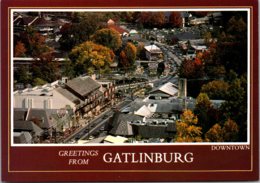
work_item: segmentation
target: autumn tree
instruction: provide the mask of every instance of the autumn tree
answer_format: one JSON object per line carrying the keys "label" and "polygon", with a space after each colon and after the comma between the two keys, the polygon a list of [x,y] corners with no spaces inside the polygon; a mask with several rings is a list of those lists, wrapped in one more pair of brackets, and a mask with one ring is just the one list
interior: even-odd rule
{"label": "autumn tree", "polygon": [[[46,42],[46,37],[41,35],[41,34],[36,31],[33,27],[29,26],[25,29],[25,31],[21,33],[21,36],[20,41],[23,43],[26,50],[25,54],[29,56],[36,57],[40,54],[41,54],[42,50],[46,48],[47,46],[45,40]],[[21,44],[20,46],[22,46]]]}
{"label": "autumn tree", "polygon": [[105,29],[101,29],[95,32],[95,34],[91,37],[92,41],[96,43],[107,47],[114,51],[114,52],[118,50],[122,45],[122,43],[120,35],[118,32],[112,29],[104,28]]}
{"label": "autumn tree", "polygon": [[19,40],[15,46],[14,56],[17,57],[23,57],[27,54],[25,54],[27,50],[26,49],[24,43],[23,43],[20,41]]}
{"label": "autumn tree", "polygon": [[142,12],[141,11],[140,16],[138,19],[139,23],[140,23],[145,27],[151,28],[152,27],[162,27],[165,23],[165,17],[164,12]]}
{"label": "autumn tree", "polygon": [[229,119],[224,123],[223,130],[223,137],[225,142],[237,142],[239,133],[237,132],[239,132],[239,128],[236,122],[230,119]]}
{"label": "autumn tree", "polygon": [[128,42],[124,48],[120,53],[119,63],[121,64],[118,64],[126,70],[129,69],[133,69],[133,67],[135,64],[135,62],[137,50],[136,48],[132,43]]}
{"label": "autumn tree", "polygon": [[223,131],[221,126],[217,123],[211,127],[205,135],[205,141],[208,142],[224,142],[223,135]]}
{"label": "autumn tree", "polygon": [[114,55],[113,51],[110,49],[101,45],[96,44],[90,41],[86,41],[86,42],[74,47],[71,52],[70,51],[69,57],[75,65],[75,69],[76,75],[87,73],[92,74],[96,71],[101,72],[103,72],[109,69],[110,64],[113,63]]}
{"label": "autumn tree", "polygon": [[170,14],[169,21],[169,22],[172,26],[180,28],[181,26],[182,28],[183,19],[182,21],[181,13],[179,12],[173,12]]}
{"label": "autumn tree", "polygon": [[199,127],[197,126],[198,120],[197,116],[193,114],[193,112],[189,110],[185,110],[181,116],[181,118],[180,120],[176,122],[176,127],[177,131],[175,139],[176,142],[201,142],[203,141],[201,137],[202,132],[201,131],[201,127]]}
{"label": "autumn tree", "polygon": [[60,78],[59,63],[56,61],[54,56],[53,53],[54,50],[46,46],[38,56],[34,58],[35,60],[35,61],[32,66],[32,74],[33,78],[38,78],[44,81],[45,82],[52,82]]}
{"label": "autumn tree", "polygon": [[202,86],[201,91],[202,93],[206,93],[210,99],[225,99],[225,97],[226,97],[229,86],[230,85],[226,82],[221,80],[216,80],[212,81]]}
{"label": "autumn tree", "polygon": [[196,114],[199,120],[198,125],[202,127],[202,131],[203,135],[210,129],[212,125],[219,121],[220,117],[219,115],[219,111],[213,107],[213,106],[206,93],[200,93],[196,99],[196,103],[194,111],[194,114]]}
{"label": "autumn tree", "polygon": [[182,63],[180,67],[179,68],[178,73],[179,71],[179,76],[182,78],[194,79],[195,78],[197,79],[203,77],[205,75],[204,71],[204,67],[201,61],[194,61],[189,59],[185,59]]}
{"label": "autumn tree", "polygon": [[145,49],[144,46],[145,48],[144,43],[139,43],[137,47],[137,53],[136,54],[139,59],[146,59]]}
{"label": "autumn tree", "polygon": [[205,141],[208,142],[238,142],[239,127],[238,126],[236,122],[230,119],[227,119],[224,124],[222,128],[219,123],[217,123],[211,127],[205,135]]}

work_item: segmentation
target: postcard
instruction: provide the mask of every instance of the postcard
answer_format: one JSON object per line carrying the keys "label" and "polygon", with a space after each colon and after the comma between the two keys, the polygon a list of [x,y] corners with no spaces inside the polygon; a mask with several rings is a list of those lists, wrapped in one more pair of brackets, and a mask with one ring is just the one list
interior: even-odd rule
{"label": "postcard", "polygon": [[79,0],[67,2],[57,0],[33,1],[3,0],[1,12],[2,30],[1,81],[2,121],[2,180],[19,182],[58,181],[117,181],[251,181],[259,179],[259,156],[258,71],[258,2],[254,0],[237,2],[232,0],[208,2],[181,1],[139,2],[90,1],[86,2]]}

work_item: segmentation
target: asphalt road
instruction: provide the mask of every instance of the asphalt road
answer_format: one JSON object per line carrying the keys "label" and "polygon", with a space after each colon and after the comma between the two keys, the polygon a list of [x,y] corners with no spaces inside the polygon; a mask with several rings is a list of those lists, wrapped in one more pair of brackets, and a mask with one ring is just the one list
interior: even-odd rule
{"label": "asphalt road", "polygon": [[[114,114],[114,110],[113,109],[109,109],[101,114],[91,121],[86,125],[82,127],[74,133],[64,140],[64,143],[68,143],[71,141],[77,140],[81,139],[81,140],[85,139],[91,135],[96,131],[100,129],[107,121],[108,123],[109,118]],[[126,100],[116,105],[117,110],[121,110],[127,106],[133,101],[130,100]]]}

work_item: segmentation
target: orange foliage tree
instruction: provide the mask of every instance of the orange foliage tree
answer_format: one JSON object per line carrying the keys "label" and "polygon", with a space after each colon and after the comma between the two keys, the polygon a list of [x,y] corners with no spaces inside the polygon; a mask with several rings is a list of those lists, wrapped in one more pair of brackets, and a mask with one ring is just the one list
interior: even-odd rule
{"label": "orange foliage tree", "polygon": [[203,141],[201,137],[202,132],[201,131],[201,127],[196,126],[198,122],[198,119],[196,115],[195,116],[191,110],[185,110],[181,116],[181,118],[180,120],[176,122],[176,126],[177,132],[175,140],[177,142],[201,142]]}
{"label": "orange foliage tree", "polygon": [[223,131],[221,127],[217,122],[215,125],[213,125],[205,135],[205,141],[208,142],[222,142],[224,141],[223,136]]}
{"label": "orange foliage tree", "polygon": [[148,27],[160,27],[164,25],[165,23],[165,17],[164,12],[141,12],[139,16],[139,24],[140,22],[143,26]]}
{"label": "orange foliage tree", "polygon": [[20,41],[18,41],[15,47],[15,52],[14,53],[15,57],[24,57],[26,52],[26,49],[24,44]]}
{"label": "orange foliage tree", "polygon": [[132,43],[128,42],[123,50],[121,51],[120,56],[120,65],[125,69],[132,69],[133,65],[134,67],[137,52],[137,48]]}
{"label": "orange foliage tree", "polygon": [[217,123],[211,127],[207,133],[206,133],[205,137],[205,141],[210,142],[237,142],[238,138],[239,129],[237,123],[234,121],[230,119],[228,119],[224,124],[222,128],[218,123]]}

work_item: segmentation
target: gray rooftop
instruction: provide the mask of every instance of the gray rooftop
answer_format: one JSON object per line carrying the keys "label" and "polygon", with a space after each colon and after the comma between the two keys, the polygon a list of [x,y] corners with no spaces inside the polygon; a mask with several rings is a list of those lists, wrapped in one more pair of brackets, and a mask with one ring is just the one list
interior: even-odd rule
{"label": "gray rooftop", "polygon": [[14,143],[31,143],[32,139],[32,137],[30,133],[28,132],[14,132]]}
{"label": "gray rooftop", "polygon": [[81,77],[75,78],[67,82],[66,86],[74,91],[83,97],[87,96],[87,95],[93,91],[97,90],[101,85],[90,77],[88,76],[86,77]]}
{"label": "gray rooftop", "polygon": [[42,128],[48,129],[52,127],[56,127],[55,120],[54,120],[51,118],[52,114],[58,113],[57,112],[57,110],[51,109],[34,109],[30,108],[28,111],[28,116],[26,120],[33,121],[35,121],[39,123],[39,127]]}
{"label": "gray rooftop", "polygon": [[110,131],[111,134],[116,135],[129,136],[133,135],[132,127],[128,122],[139,120],[142,120],[142,117],[136,115],[130,114],[116,113],[113,118],[113,127]]}
{"label": "gray rooftop", "polygon": [[14,121],[14,131],[23,131],[32,132],[36,133],[34,134],[40,137],[43,132],[43,130],[38,126],[31,121]]}
{"label": "gray rooftop", "polygon": [[81,102],[81,99],[80,99],[72,93],[66,89],[61,87],[60,87],[56,89],[56,91],[63,95],[65,97],[69,100],[76,104],[77,104]]}

